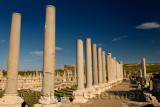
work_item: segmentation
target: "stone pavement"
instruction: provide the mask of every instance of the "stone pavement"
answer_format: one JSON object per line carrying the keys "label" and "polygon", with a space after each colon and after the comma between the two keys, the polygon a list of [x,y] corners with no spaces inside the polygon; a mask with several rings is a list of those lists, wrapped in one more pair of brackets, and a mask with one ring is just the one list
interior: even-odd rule
{"label": "stone pavement", "polygon": [[114,87],[113,87],[102,94],[100,94],[102,95],[98,97],[100,98],[95,99],[90,101],[85,104],[82,104],[81,107],[121,107],[121,103],[124,101],[142,101],[145,99],[141,98],[140,97],[140,93],[141,95],[140,91],[137,90],[137,85],[135,84],[130,84],[130,82],[128,79],[127,81],[123,81],[123,82],[119,84]]}

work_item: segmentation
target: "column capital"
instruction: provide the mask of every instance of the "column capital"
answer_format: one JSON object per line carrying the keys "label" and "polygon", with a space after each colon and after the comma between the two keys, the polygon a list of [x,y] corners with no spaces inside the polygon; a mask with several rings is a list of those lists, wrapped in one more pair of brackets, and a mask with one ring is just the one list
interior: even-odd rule
{"label": "column capital", "polygon": [[113,60],[116,61],[116,57],[113,57]]}
{"label": "column capital", "polygon": [[120,60],[119,64],[123,64],[122,60],[121,62]]}
{"label": "column capital", "polygon": [[48,5],[45,7],[49,7],[56,8],[56,7],[52,5]]}
{"label": "column capital", "polygon": [[22,16],[22,14],[21,13],[13,12],[12,15],[16,15],[14,14]]}
{"label": "column capital", "polygon": [[146,59],[144,58],[142,58],[142,60],[144,63]]}
{"label": "column capital", "polygon": [[111,55],[111,53],[108,53],[108,55]]}

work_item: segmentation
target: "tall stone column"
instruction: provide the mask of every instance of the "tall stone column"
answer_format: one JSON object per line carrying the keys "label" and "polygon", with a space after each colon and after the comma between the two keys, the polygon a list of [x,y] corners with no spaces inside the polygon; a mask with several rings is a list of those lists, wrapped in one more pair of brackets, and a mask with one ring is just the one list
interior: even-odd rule
{"label": "tall stone column", "polygon": [[99,75],[98,81],[99,79],[99,84],[103,83],[102,82],[102,50],[99,46],[98,51],[98,75],[99,73],[98,77]]}
{"label": "tall stone column", "polygon": [[105,51],[102,51],[102,79],[103,83],[106,83],[106,69],[105,56]]}
{"label": "tall stone column", "polygon": [[119,81],[120,69],[119,71],[120,67],[119,69],[119,64],[120,63],[116,62],[116,68],[117,74],[116,72],[117,76],[117,81]]}
{"label": "tall stone column", "polygon": [[123,62],[122,61],[118,62],[120,63],[120,66],[121,70],[120,68],[121,72],[120,70],[121,74],[120,73],[121,77],[120,75],[121,79],[122,81],[123,79]]}
{"label": "tall stone column", "polygon": [[11,28],[10,36],[9,49],[8,58],[7,75],[6,87],[4,96],[0,99],[0,106],[3,107],[21,107],[21,105],[23,101],[24,100],[19,97],[18,98],[17,88],[18,78],[19,62],[19,57],[20,41],[20,37],[21,21],[21,14],[17,13],[12,13],[12,17]]}
{"label": "tall stone column", "polygon": [[96,44],[92,44],[92,60],[93,74],[93,83],[94,85],[98,85],[98,72],[97,69],[98,71],[97,66],[97,55]]}
{"label": "tall stone column", "polygon": [[113,57],[113,66],[114,72],[113,70],[114,74],[113,73],[114,77],[114,81],[115,83],[117,79],[117,75],[116,68],[117,70],[116,65],[116,57]]}
{"label": "tall stone column", "polygon": [[86,38],[86,88],[91,88],[92,86],[92,63],[91,50],[91,39],[90,38]]}
{"label": "tall stone column", "polygon": [[40,104],[45,105],[56,104],[57,102],[57,101],[54,97],[54,80],[55,64],[55,13],[56,9],[55,7],[51,5],[47,5],[46,8],[45,25],[44,43],[44,48],[43,65],[43,74],[42,91],[42,95],[39,101]]}
{"label": "tall stone column", "polygon": [[143,80],[146,86],[146,65],[145,60],[146,62],[145,58],[142,58],[142,64],[141,62],[142,66],[142,70]]}
{"label": "tall stone column", "polygon": [[83,41],[81,40],[77,40],[77,56],[76,60],[77,58],[76,64],[77,62],[77,68],[76,66],[77,70],[77,90],[85,89],[84,88],[84,71],[83,56]]}
{"label": "tall stone column", "polygon": [[107,73],[108,83],[112,82],[111,81],[111,53],[108,53],[107,58],[106,56],[107,60]]}
{"label": "tall stone column", "polygon": [[83,56],[83,41],[81,40],[77,40],[77,49],[76,64],[76,68],[77,74],[76,72],[77,76],[77,90],[73,92],[75,99],[74,98],[73,103],[86,103],[88,100],[84,98],[85,89],[84,86],[84,71]]}

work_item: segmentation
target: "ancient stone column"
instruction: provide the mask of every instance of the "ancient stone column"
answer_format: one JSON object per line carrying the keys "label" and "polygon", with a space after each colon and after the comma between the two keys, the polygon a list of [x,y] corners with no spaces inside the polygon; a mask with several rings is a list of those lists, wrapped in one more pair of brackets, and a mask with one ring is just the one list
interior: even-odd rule
{"label": "ancient stone column", "polygon": [[97,66],[97,55],[96,44],[92,44],[92,60],[93,74],[93,83],[94,85],[98,85],[98,72],[97,69],[98,71]]}
{"label": "ancient stone column", "polygon": [[12,17],[11,28],[10,36],[9,49],[8,58],[7,75],[6,87],[4,96],[0,100],[0,106],[3,107],[21,107],[21,105],[23,101],[24,100],[19,97],[18,98],[17,88],[18,78],[19,62],[19,57],[20,41],[20,37],[21,21],[21,14],[17,13],[12,13]]}
{"label": "ancient stone column", "polygon": [[85,92],[84,83],[84,71],[83,56],[83,41],[81,40],[77,40],[77,50],[76,63],[77,66],[76,67],[77,74],[76,72],[77,76],[77,90],[73,92],[74,98],[73,103],[86,103],[88,101],[84,96]]}
{"label": "ancient stone column", "polygon": [[117,74],[116,72],[117,76],[117,81],[119,81],[120,75],[120,69],[119,64],[120,63],[116,62],[116,68]]}
{"label": "ancient stone column", "polygon": [[48,105],[49,104],[55,104],[57,102],[55,98],[54,97],[54,80],[55,64],[55,10],[56,10],[54,6],[49,5],[47,6],[46,7],[46,11],[45,22],[45,26],[44,43],[44,48],[43,65],[43,75],[42,92],[42,96],[40,100],[38,101],[42,104]]}
{"label": "ancient stone column", "polygon": [[107,73],[108,83],[112,82],[111,81],[111,53],[108,53],[107,58],[106,56],[107,60]]}
{"label": "ancient stone column", "polygon": [[106,69],[105,56],[105,51],[102,51],[102,79],[103,83],[106,83]]}
{"label": "ancient stone column", "polygon": [[86,38],[86,88],[91,88],[92,86],[92,64],[91,51],[91,39],[90,38]]}
{"label": "ancient stone column", "polygon": [[77,58],[76,62],[77,66],[76,65],[77,75],[77,90],[85,89],[84,88],[84,72],[83,57],[83,41],[81,40],[77,40],[77,56],[76,60]]}
{"label": "ancient stone column", "polygon": [[113,67],[114,71],[113,69],[114,74],[113,72],[114,78],[114,82],[116,82],[117,78],[116,65],[116,57],[113,57]]}
{"label": "ancient stone column", "polygon": [[141,62],[142,66],[142,70],[143,80],[145,83],[146,85],[146,67],[145,58],[142,58],[142,64]]}
{"label": "ancient stone column", "polygon": [[99,75],[98,81],[99,79],[99,84],[103,83],[102,82],[102,50],[99,46],[98,51],[98,75],[99,73],[98,77]]}
{"label": "ancient stone column", "polygon": [[119,62],[120,66],[120,71],[121,75],[120,73],[121,77],[120,75],[121,78],[119,79],[123,80],[123,62],[121,61]]}

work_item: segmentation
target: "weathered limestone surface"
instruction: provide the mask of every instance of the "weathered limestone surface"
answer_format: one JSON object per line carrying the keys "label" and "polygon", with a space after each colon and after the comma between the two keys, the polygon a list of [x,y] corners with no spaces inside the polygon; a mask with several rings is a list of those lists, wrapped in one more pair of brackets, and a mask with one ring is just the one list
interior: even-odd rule
{"label": "weathered limestone surface", "polygon": [[18,96],[17,90],[18,74],[19,58],[20,39],[20,35],[21,21],[21,14],[17,13],[13,13],[12,16],[11,30],[10,37],[9,50],[8,59],[7,76],[7,82],[4,96],[0,99],[0,107],[21,107],[21,105],[23,101],[23,99]]}

